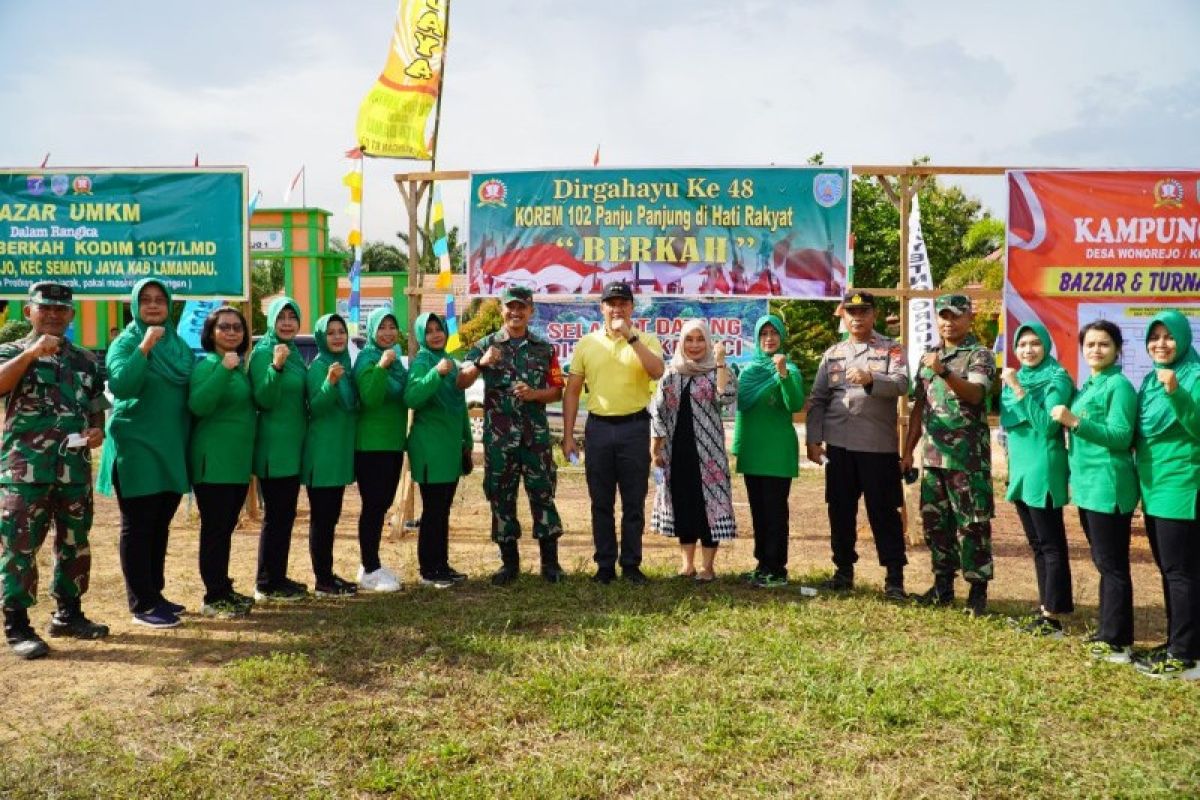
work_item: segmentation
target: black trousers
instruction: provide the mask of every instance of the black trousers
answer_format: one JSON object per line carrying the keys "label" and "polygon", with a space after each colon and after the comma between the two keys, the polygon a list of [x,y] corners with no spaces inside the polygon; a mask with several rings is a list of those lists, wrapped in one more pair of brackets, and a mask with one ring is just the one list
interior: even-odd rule
{"label": "black trousers", "polygon": [[754,532],[754,554],[759,572],[777,577],[786,578],[787,574],[789,523],[788,499],[790,494],[791,478],[767,476],[743,475],[748,496]]}
{"label": "black trousers", "polygon": [[433,578],[441,576],[449,570],[448,555],[449,517],[457,487],[457,481],[449,483],[418,483],[422,500],[422,509],[418,533],[418,562],[420,575],[424,578]]}
{"label": "black trousers", "polygon": [[[585,470],[591,506],[594,560],[601,569],[614,569],[618,562],[624,568],[640,566],[642,559],[642,539],[645,521],[644,510],[651,460],[649,451],[650,423],[648,415],[619,422],[609,422],[589,414],[585,427]],[[619,550],[616,536],[615,507],[618,489],[621,497],[621,535]]]}
{"label": "black trousers", "polygon": [[1080,522],[1090,546],[1093,563],[1100,574],[1098,638],[1116,647],[1132,646],[1134,639],[1133,587],[1130,568],[1131,513],[1106,513],[1079,508]]}
{"label": "black trousers", "polygon": [[299,475],[277,478],[259,478],[263,499],[263,522],[260,535],[256,584],[260,590],[278,589],[286,576],[292,531],[296,515],[300,484]]}
{"label": "black trousers", "polygon": [[1192,660],[1200,658],[1200,536],[1200,519],[1182,520],[1155,517],[1147,514],[1145,518],[1147,531],[1153,555],[1162,575],[1168,627],[1168,652],[1178,658]]}
{"label": "black trousers", "polygon": [[345,486],[321,487],[306,487],[310,508],[309,548],[316,584],[319,586],[332,584],[333,575],[333,547],[337,524],[342,510]]}
{"label": "black trousers", "polygon": [[854,451],[828,444],[826,448],[828,463],[825,468],[826,480],[826,500],[830,525],[833,562],[839,570],[850,571],[858,559],[856,548],[859,497],[864,497],[868,517],[874,540],[879,563],[886,567],[907,565],[900,508],[903,502],[899,454]]}
{"label": "black trousers", "polygon": [[1051,613],[1071,613],[1074,609],[1071,571],[1062,508],[1045,507],[1040,509],[1016,500],[1014,504],[1033,554],[1040,604],[1045,611]]}
{"label": "black trousers", "polygon": [[128,606],[133,613],[149,613],[163,602],[164,575],[170,523],[183,495],[172,492],[164,492],[127,498],[122,494],[115,466],[112,479],[120,510],[121,526],[119,553],[126,586]]}
{"label": "black trousers", "polygon": [[361,499],[361,509],[358,525],[358,536],[363,572],[372,572],[380,568],[379,548],[387,513],[393,502],[401,474],[404,455],[402,451],[356,451],[354,458],[355,475]]}
{"label": "black trousers", "polygon": [[200,516],[199,553],[199,571],[205,587],[204,603],[211,603],[226,597],[233,588],[233,582],[228,575],[232,534],[235,529],[247,494],[248,484],[227,484],[202,483],[192,486]]}

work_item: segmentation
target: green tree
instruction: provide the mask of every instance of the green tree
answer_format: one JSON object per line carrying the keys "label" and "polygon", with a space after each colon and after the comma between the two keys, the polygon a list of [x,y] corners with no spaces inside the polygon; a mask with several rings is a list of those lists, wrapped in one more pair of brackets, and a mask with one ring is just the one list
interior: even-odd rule
{"label": "green tree", "polygon": [[[973,286],[991,290],[1000,290],[1004,282],[1004,265],[1002,247],[1006,230],[1003,221],[986,216],[973,224],[963,236],[963,251],[970,254],[950,267],[941,285],[948,290],[961,289]],[[976,305],[973,331],[980,340],[989,345],[994,343],[998,330],[998,323],[1001,306],[1000,301],[984,300]]]}
{"label": "green tree", "polygon": [[476,342],[486,336],[498,330],[503,324],[499,301],[494,298],[478,298],[472,301],[463,317],[464,321],[458,330],[465,349],[469,349]]}
{"label": "green tree", "polygon": [[260,258],[253,261],[251,269],[251,327],[254,335],[260,335],[266,332],[266,317],[262,309],[264,299],[281,291],[284,285],[284,271],[282,258]]}
{"label": "green tree", "polygon": [[6,320],[0,328],[0,343],[6,343],[18,340],[27,335],[31,329],[31,324],[25,319]]}

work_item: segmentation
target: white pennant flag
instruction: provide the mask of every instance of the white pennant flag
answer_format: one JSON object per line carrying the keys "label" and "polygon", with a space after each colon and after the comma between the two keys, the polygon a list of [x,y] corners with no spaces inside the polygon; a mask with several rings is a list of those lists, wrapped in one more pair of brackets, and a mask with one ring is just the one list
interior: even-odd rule
{"label": "white pennant flag", "polygon": [[[920,365],[921,356],[938,341],[934,301],[931,297],[908,300],[907,356],[910,374],[914,380]],[[918,197],[914,193],[909,222],[908,260],[910,289],[933,289],[933,281],[930,263],[922,232]]]}

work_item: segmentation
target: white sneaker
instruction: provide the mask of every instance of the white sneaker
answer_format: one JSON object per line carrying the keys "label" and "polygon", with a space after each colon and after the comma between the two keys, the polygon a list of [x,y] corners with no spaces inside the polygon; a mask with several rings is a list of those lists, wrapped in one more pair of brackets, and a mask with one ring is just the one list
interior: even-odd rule
{"label": "white sneaker", "polygon": [[402,583],[396,575],[386,568],[382,566],[376,570],[368,573],[360,566],[357,578],[358,587],[363,590],[383,593],[396,592],[402,590]]}

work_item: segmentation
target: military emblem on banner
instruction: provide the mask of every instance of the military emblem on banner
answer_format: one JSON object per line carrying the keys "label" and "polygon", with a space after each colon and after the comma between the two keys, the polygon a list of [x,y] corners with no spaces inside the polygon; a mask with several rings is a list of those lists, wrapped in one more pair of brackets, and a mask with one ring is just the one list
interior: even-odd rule
{"label": "military emblem on banner", "polygon": [[51,190],[53,194],[60,197],[66,194],[69,188],[70,182],[68,175],[57,174],[51,177]]}
{"label": "military emblem on banner", "polygon": [[844,183],[842,178],[839,174],[831,173],[820,173],[814,179],[813,186],[814,198],[821,207],[829,208],[837,204],[842,198],[844,191]]}
{"label": "military emblem on banner", "polygon": [[33,196],[39,196],[43,194],[45,190],[45,180],[44,176],[38,175],[31,175],[27,177],[27,193]]}
{"label": "military emblem on banner", "polygon": [[89,176],[76,176],[72,184],[74,194],[79,195],[91,195],[93,186],[92,180]]}
{"label": "military emblem on banner", "polygon": [[1154,186],[1155,208],[1164,207],[1180,208],[1183,204],[1184,196],[1184,189],[1182,184],[1179,180],[1172,178],[1159,180]]}
{"label": "military emblem on banner", "polygon": [[490,179],[481,183],[478,189],[478,206],[489,206],[506,207],[507,188],[503,181],[496,179]]}

